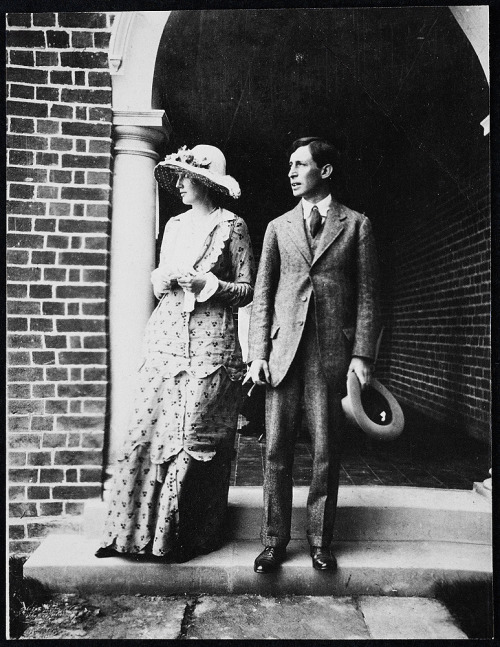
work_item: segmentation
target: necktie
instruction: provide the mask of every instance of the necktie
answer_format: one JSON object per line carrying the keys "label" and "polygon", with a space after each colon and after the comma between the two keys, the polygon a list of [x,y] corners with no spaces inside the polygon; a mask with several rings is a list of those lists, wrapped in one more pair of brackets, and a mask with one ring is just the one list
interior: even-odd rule
{"label": "necktie", "polygon": [[315,205],[311,210],[310,217],[310,224],[309,222],[310,233],[313,239],[316,236],[322,225],[322,219],[318,209]]}

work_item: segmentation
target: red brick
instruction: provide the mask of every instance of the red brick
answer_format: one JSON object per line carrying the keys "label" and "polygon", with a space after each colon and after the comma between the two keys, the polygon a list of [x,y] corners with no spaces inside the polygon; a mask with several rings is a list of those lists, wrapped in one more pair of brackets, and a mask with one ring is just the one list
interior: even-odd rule
{"label": "red brick", "polygon": [[9,365],[15,365],[17,366],[28,365],[31,363],[30,358],[30,354],[27,352],[9,352],[8,357],[8,361]]}
{"label": "red brick", "polygon": [[[57,298],[80,299],[104,299],[106,296],[106,289],[102,286],[61,286],[56,288],[56,294]],[[84,276],[85,282],[90,280]],[[67,330],[78,330],[76,329],[70,328]],[[88,330],[93,331],[92,327]]]}
{"label": "red brick", "polygon": [[[104,423],[104,416],[57,416],[57,428],[59,431],[66,430],[68,431],[84,429],[93,429],[102,430]],[[87,462],[92,463],[96,463],[97,458],[93,460]],[[63,461],[63,464],[73,464],[68,462]]]}
{"label": "red brick", "polygon": [[60,398],[102,397],[106,396],[106,386],[101,384],[75,383],[71,384],[58,384],[57,389],[57,393]]}
{"label": "red brick", "polygon": [[42,364],[44,365],[55,364],[55,352],[43,351],[45,352],[33,352],[32,355],[33,364],[38,365]]}
{"label": "red brick", "polygon": [[[42,344],[40,335],[21,335],[13,334],[8,337],[9,346],[15,348],[41,348]],[[36,369],[37,372],[41,369]]]}
{"label": "red brick", "polygon": [[44,433],[42,441],[42,447],[58,448],[65,447],[66,443],[66,438],[67,438],[66,434],[60,433]]}
{"label": "red brick", "polygon": [[32,387],[33,397],[38,398],[42,398],[53,397],[55,394],[55,385],[51,384],[36,384]]}
{"label": "red brick", "polygon": [[42,311],[44,315],[64,315],[65,310],[64,305],[66,304],[59,302],[44,302],[42,305]]}
{"label": "red brick", "polygon": [[[47,176],[47,171],[43,169],[28,168],[24,167],[9,166],[7,169],[7,181],[30,182],[46,182]],[[33,162],[33,152],[28,153],[25,151],[10,151],[10,161],[14,164],[24,164],[29,167]]]}
{"label": "red brick", "polygon": [[70,499],[86,499],[99,497],[101,493],[101,486],[94,486],[86,485],[88,486],[74,485],[65,485],[63,486],[55,486],[53,489],[53,498],[65,500]]}
{"label": "red brick", "polygon": [[43,516],[54,516],[61,515],[63,511],[63,502],[42,502],[38,505],[40,505],[40,514]]}
{"label": "red brick", "polygon": [[29,486],[28,489],[28,499],[32,500],[49,499],[50,497],[50,488],[47,486]]}
{"label": "red brick", "polygon": [[55,263],[56,256],[54,252],[47,252],[32,252],[32,263],[36,265],[44,264],[51,265]]}
{"label": "red brick", "polygon": [[78,474],[76,469],[67,469],[65,475],[65,482],[68,483],[76,483],[78,480]]}
{"label": "red brick", "polygon": [[[44,218],[40,219],[35,219],[35,231],[51,232],[55,231],[56,223],[55,219],[49,218]],[[44,189],[47,192],[51,190],[51,187],[39,187],[38,190]],[[38,197],[45,197],[47,196],[38,195]]]}
{"label": "red brick", "polygon": [[58,88],[48,87],[41,87],[36,89],[36,99],[39,101],[55,102],[59,101],[60,91]]}
{"label": "red brick", "polygon": [[[6,111],[8,115],[30,116],[37,117],[48,117],[48,108],[47,104],[40,102],[25,102],[12,100],[8,100],[7,103]],[[29,142],[32,142],[40,138],[31,137]],[[45,144],[43,148],[46,148],[46,142],[42,142]]]}
{"label": "red brick", "polygon": [[9,431],[15,432],[20,431],[29,431],[30,423],[30,416],[10,416],[8,420],[8,425]]}
{"label": "red brick", "polygon": [[26,469],[18,468],[16,469],[10,469],[8,473],[10,482],[29,483],[36,483],[38,476],[38,469]]}
{"label": "red brick", "polygon": [[68,380],[68,369],[56,367],[52,368],[50,367],[46,369],[46,374],[47,380],[54,381],[64,381]]}
{"label": "red brick", "polygon": [[48,414],[62,414],[60,413],[66,414],[68,411],[68,402],[64,400],[45,400],[45,412]]}
{"label": "red brick", "polygon": [[47,134],[56,134],[60,132],[60,122],[55,121],[46,119],[38,119],[37,122],[37,132]]}
{"label": "red brick", "polygon": [[30,67],[34,67],[34,60],[35,60],[33,51],[26,51],[22,50],[20,51],[14,50],[10,50],[9,55],[9,63],[12,65],[16,65]]}
{"label": "red brick", "polygon": [[17,433],[10,436],[9,441],[9,448],[13,449],[20,448],[27,450],[32,449],[39,449],[41,442],[41,438],[40,434],[35,434],[33,433],[29,434]]}
{"label": "red brick", "polygon": [[7,82],[14,82],[27,83],[37,85],[46,84],[48,81],[48,72],[40,69],[15,67],[7,67],[6,74]]}
{"label": "red brick", "polygon": [[46,32],[47,36],[47,43],[48,47],[55,48],[68,48],[70,44],[69,38],[69,34],[65,31],[59,30],[49,30]]}
{"label": "red brick", "polygon": [[[64,249],[68,247],[69,243],[69,239],[64,236],[47,236],[47,247],[52,248],[60,249]],[[63,279],[61,280],[65,280],[66,273],[64,271]]]}
{"label": "red brick", "polygon": [[12,265],[24,265],[28,263],[29,257],[29,253],[28,251],[13,249],[9,249],[11,250],[7,250],[7,257],[6,255],[7,264]]}
{"label": "red brick", "polygon": [[31,429],[41,431],[51,431],[54,425],[54,421],[52,416],[33,416],[31,423]]}
{"label": "red brick", "polygon": [[10,524],[9,527],[9,539],[24,539],[25,537],[25,526],[23,525],[16,525]]}
{"label": "red brick", "polygon": [[36,66],[43,67],[47,67],[51,68],[58,67],[59,63],[59,57],[57,52],[45,51],[37,51],[35,54],[35,60]]}
{"label": "red brick", "polygon": [[81,442],[83,448],[91,448],[102,449],[103,445],[103,433],[88,433],[86,432],[82,434],[82,438]]}
{"label": "red brick", "polygon": [[40,471],[40,483],[63,483],[64,473],[63,469],[57,469],[53,468],[49,469],[43,468]]}
{"label": "red brick", "polygon": [[[18,150],[9,150],[9,164],[14,165],[18,164],[28,166],[33,165],[34,153],[30,151]],[[27,176],[32,174],[33,169],[14,169],[11,165],[7,170],[7,179],[23,179]],[[46,177],[46,173],[43,169],[36,171],[43,174],[40,181],[44,181]],[[22,173],[21,177],[14,177],[10,175],[16,171],[18,171]]]}
{"label": "red brick", "polygon": [[59,24],[62,27],[75,27],[79,29],[87,28],[92,29],[102,29],[106,28],[106,15],[103,13],[87,13],[71,12],[67,13],[63,12],[58,12]]}
{"label": "red brick", "polygon": [[[9,135],[7,137],[7,148],[32,150],[46,150],[48,147],[48,143],[47,138],[28,135]],[[34,114],[30,116],[47,116],[43,114]],[[45,105],[43,104],[29,104],[32,105]]]}
{"label": "red brick", "polygon": [[[79,516],[83,514],[84,510],[84,503],[69,502],[64,503],[65,515],[75,516]],[[95,496],[97,495],[92,495]]]}
{"label": "red brick", "polygon": [[32,400],[26,400],[16,399],[9,402],[9,413],[15,415],[22,414],[43,413],[44,406],[42,401]]}
{"label": "red brick", "polygon": [[45,215],[46,211],[46,204],[42,202],[11,200],[7,200],[7,212],[10,214],[16,214],[30,216],[41,216]]}
{"label": "red brick", "polygon": [[9,500],[13,502],[16,501],[22,501],[26,499],[26,486],[21,486],[15,485],[17,486],[9,486]]}
{"label": "red brick", "polygon": [[47,348],[66,348],[67,340],[66,336],[58,335],[56,336],[45,336],[45,344]]}
{"label": "red brick", "polygon": [[50,318],[30,318],[30,331],[47,332],[53,332],[53,320]]}
{"label": "red brick", "polygon": [[[27,285],[21,284],[9,284],[6,286],[7,290],[7,298],[25,298],[27,295]],[[13,280],[12,278],[9,280]]]}
{"label": "red brick", "polygon": [[8,462],[10,467],[21,467],[26,466],[27,456],[26,452],[14,452],[10,451],[8,455]]}
{"label": "red brick", "polygon": [[[107,68],[108,65],[107,52],[86,52],[70,51],[61,53],[61,67],[82,68],[90,69],[103,68]],[[75,94],[73,99],[69,98],[63,100],[69,102],[73,101],[83,103],[97,103],[110,104],[110,97],[104,98],[94,102],[88,92],[83,94]]]}
{"label": "red brick", "polygon": [[[54,71],[56,70],[50,72],[50,83],[58,85],[72,85],[72,73],[69,71]],[[51,114],[51,116],[67,117],[68,115],[65,110],[65,114]],[[71,111],[69,117],[73,114],[73,111],[71,107]],[[62,108],[66,108],[64,105]]]}
{"label": "red brick", "polygon": [[9,517],[37,517],[37,512],[35,503],[32,502],[26,503],[13,503],[9,504]]}
{"label": "red brick", "polygon": [[88,336],[84,338],[84,348],[106,348],[107,344],[107,337],[104,335],[91,335],[93,336]]}
{"label": "red brick", "polygon": [[31,388],[29,384],[9,384],[8,387],[8,398],[29,398],[30,396]]}
{"label": "red brick", "polygon": [[62,159],[62,165],[66,168],[107,168],[110,162],[108,156],[88,155],[81,155],[63,154]]}
{"label": "red brick", "polygon": [[9,197],[12,198],[29,199],[34,197],[34,186],[30,185],[21,185],[11,184],[9,187]]}
{"label": "red brick", "polygon": [[[87,137],[89,133],[90,128],[88,123],[84,122],[73,122],[70,121],[66,122],[62,122],[62,134],[65,135]],[[93,124],[91,127],[91,132],[93,137],[111,137],[111,126],[110,122],[105,124]]]}
{"label": "red brick", "polygon": [[30,133],[34,133],[35,130],[34,126],[35,122],[34,119],[12,118],[10,120],[10,132],[24,133],[28,134]]}
{"label": "red brick", "polygon": [[80,473],[80,482],[87,482],[100,483],[102,476],[102,469],[94,468],[96,469],[82,469]]}
{"label": "red brick", "polygon": [[52,298],[52,291],[53,289],[51,285],[45,284],[38,284],[36,285],[30,285],[29,292],[30,298],[39,299],[48,299]]}
{"label": "red brick", "polygon": [[9,89],[9,97],[13,98],[34,99],[35,93],[35,88],[31,86],[12,84]]}
{"label": "red brick", "polygon": [[107,381],[107,368],[84,368],[84,379],[87,381]]}
{"label": "red brick", "polygon": [[20,13],[10,12],[6,14],[7,18],[8,25],[12,27],[31,27],[31,20],[32,14],[28,13]]}
{"label": "red brick", "polygon": [[105,329],[105,321],[101,319],[59,319],[56,321],[57,331],[60,332],[103,332]]}
{"label": "red brick", "polygon": [[28,320],[25,318],[18,318],[10,317],[7,322],[9,331],[23,332],[27,331],[28,324]]}
{"label": "red brick", "polygon": [[43,31],[28,30],[10,30],[6,32],[6,43],[7,47],[32,48],[41,48],[45,47],[45,37]]}
{"label": "red brick", "polygon": [[28,455],[28,465],[33,466],[46,466],[51,464],[51,452],[43,451],[38,452],[30,452]]}
{"label": "red brick", "polygon": [[42,166],[57,166],[59,163],[59,155],[56,153],[36,153],[36,164]]}
{"label": "red brick", "polygon": [[13,216],[15,217],[9,217],[8,222],[8,227],[10,231],[31,231],[32,225],[32,218]]}

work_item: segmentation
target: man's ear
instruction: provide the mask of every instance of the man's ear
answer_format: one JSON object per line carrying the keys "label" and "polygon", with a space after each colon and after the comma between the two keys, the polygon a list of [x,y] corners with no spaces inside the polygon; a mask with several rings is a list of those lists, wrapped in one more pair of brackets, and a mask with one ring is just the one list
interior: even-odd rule
{"label": "man's ear", "polygon": [[333,167],[331,164],[327,164],[322,167],[321,171],[321,175],[323,179],[327,179],[330,178],[333,172]]}

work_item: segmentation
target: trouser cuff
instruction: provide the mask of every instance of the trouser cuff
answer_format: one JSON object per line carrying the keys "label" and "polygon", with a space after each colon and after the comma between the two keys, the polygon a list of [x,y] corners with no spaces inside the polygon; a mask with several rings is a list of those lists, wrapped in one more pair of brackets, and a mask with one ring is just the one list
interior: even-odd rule
{"label": "trouser cuff", "polygon": [[277,536],[269,536],[261,533],[261,543],[265,546],[269,546],[276,547],[285,548],[289,542],[290,538]]}

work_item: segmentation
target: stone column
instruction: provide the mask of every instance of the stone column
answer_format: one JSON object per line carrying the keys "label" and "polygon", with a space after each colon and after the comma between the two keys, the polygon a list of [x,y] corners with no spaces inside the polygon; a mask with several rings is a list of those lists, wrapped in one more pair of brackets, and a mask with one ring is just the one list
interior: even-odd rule
{"label": "stone column", "polygon": [[[133,402],[133,391],[136,373],[140,363],[144,327],[154,307],[154,297],[150,281],[150,274],[155,264],[155,233],[157,190],[153,172],[159,157],[157,150],[168,134],[163,111],[150,111],[147,115],[115,113],[115,145],[111,240],[110,301],[110,384],[110,421],[107,448],[107,472],[112,473],[118,450],[126,433]],[[133,125],[141,122],[149,125]]]}

